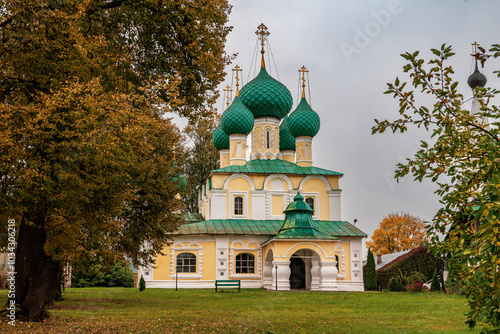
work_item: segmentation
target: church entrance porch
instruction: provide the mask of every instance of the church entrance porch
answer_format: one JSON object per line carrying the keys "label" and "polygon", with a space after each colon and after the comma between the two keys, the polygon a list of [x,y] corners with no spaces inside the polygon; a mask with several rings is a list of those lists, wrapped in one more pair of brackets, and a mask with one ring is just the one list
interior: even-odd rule
{"label": "church entrance porch", "polygon": [[308,249],[302,249],[295,252],[290,258],[290,275],[289,279],[290,285],[290,289],[318,290],[320,285],[320,277],[319,273],[320,265],[320,257],[315,251]]}

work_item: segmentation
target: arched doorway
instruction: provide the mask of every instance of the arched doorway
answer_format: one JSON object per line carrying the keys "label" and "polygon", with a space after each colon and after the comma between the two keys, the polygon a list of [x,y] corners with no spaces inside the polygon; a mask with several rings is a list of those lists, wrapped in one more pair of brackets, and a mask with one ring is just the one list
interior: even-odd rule
{"label": "arched doorway", "polygon": [[290,258],[290,289],[295,289],[316,290],[319,286],[319,267],[320,257],[315,251],[308,249],[302,249],[295,252]]}
{"label": "arched doorway", "polygon": [[292,256],[290,260],[290,289],[305,289],[306,285],[306,272],[305,263],[303,259],[299,257],[294,257]]}

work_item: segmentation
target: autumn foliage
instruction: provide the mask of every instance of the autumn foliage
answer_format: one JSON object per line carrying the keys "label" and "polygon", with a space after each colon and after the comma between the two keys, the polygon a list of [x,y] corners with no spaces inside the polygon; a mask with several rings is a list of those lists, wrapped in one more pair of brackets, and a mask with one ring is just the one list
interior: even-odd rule
{"label": "autumn foliage", "polygon": [[417,217],[412,216],[406,213],[400,214],[396,213],[392,213],[383,218],[382,222],[379,224],[379,228],[375,230],[371,238],[371,241],[366,242],[367,247],[375,254],[379,254],[383,255],[401,251],[413,249],[421,245],[426,236],[425,224]]}

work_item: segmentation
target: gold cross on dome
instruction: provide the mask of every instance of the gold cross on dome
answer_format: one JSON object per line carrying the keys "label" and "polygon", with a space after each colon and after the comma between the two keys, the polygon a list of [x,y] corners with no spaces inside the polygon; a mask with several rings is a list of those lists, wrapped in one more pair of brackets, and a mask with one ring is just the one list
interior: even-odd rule
{"label": "gold cross on dome", "polygon": [[242,70],[237,64],[234,69],[231,69],[236,72],[236,77],[235,75],[236,83],[236,96],[239,96],[239,72],[243,71]]}
{"label": "gold cross on dome", "polygon": [[267,27],[262,23],[257,28],[256,35],[258,35],[260,40],[261,40],[261,45],[262,49],[261,50],[262,58],[261,63],[261,67],[265,67],[264,58],[264,54],[265,52],[264,47],[266,38],[270,35],[270,34]]}
{"label": "gold cross on dome", "polygon": [[306,83],[305,74],[306,72],[310,72],[309,71],[305,69],[307,68],[305,66],[301,66],[303,67],[298,71],[302,73],[302,98],[305,98],[305,81]]}
{"label": "gold cross on dome", "polygon": [[225,93],[226,91],[226,101],[227,99],[226,104],[228,108],[230,104],[230,99],[229,92],[233,91],[231,90],[229,85],[227,85],[227,86],[224,90]]}

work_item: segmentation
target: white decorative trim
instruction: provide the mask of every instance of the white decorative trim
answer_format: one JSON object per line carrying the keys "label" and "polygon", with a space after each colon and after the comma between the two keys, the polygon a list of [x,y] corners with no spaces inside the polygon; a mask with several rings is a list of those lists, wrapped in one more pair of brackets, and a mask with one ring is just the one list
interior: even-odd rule
{"label": "white decorative trim", "polygon": [[292,182],[289,177],[283,174],[271,174],[265,179],[263,187],[264,190],[267,190],[268,183],[277,178],[281,179],[285,182],[286,182],[288,186],[288,190],[284,190],[287,191],[289,191],[293,189],[293,185]]}
{"label": "white decorative trim", "polygon": [[334,249],[335,253],[340,253],[340,262],[339,266],[341,271],[339,274],[338,279],[344,279],[345,277],[345,252],[342,246],[338,243],[337,244]]}
{"label": "white decorative trim", "polygon": [[[284,256],[281,256],[281,258],[287,258],[289,259],[288,253],[294,248],[300,245],[313,245],[319,248],[322,252],[325,259],[327,259],[336,258],[333,256],[327,256],[325,250],[320,246],[314,243],[310,242],[298,242],[289,248],[286,252]],[[299,250],[304,249],[308,249],[312,251],[317,253],[315,249],[308,248],[304,247],[305,248],[300,248],[294,251],[294,253]],[[293,255],[292,253],[290,256],[290,258],[292,254]]]}
{"label": "white decorative trim", "polygon": [[[191,252],[197,254],[194,252],[198,251],[197,259],[198,269],[196,274],[190,274],[186,273],[178,274],[178,278],[191,279],[201,279],[202,277],[203,250],[201,246],[197,242],[193,241],[190,242],[187,247],[184,247],[183,242],[175,241],[171,248],[171,279],[176,279],[176,274],[175,270],[176,266],[176,253]],[[196,247],[190,247],[194,245]]]}
{"label": "white decorative trim", "polygon": [[[230,249],[229,260],[229,271],[231,278],[247,278],[249,279],[256,278],[260,279],[262,274],[262,251],[260,245],[256,242],[252,240],[248,242],[245,247],[245,243],[239,240],[236,240],[231,243]],[[256,251],[255,259],[255,263],[256,273],[246,274],[235,273],[235,251],[242,252],[246,252],[251,253]],[[257,248],[250,248],[250,245],[257,245]]]}
{"label": "white decorative trim", "polygon": [[241,134],[231,134],[230,136],[229,134],[229,139],[232,140],[241,140],[246,141],[247,135]]}
{"label": "white decorative trim", "polygon": [[308,175],[300,182],[299,187],[299,191],[303,192],[302,191],[303,185],[308,181],[312,179],[316,179],[320,180],[325,184],[326,188],[327,191],[331,191],[332,189],[330,184],[327,179],[323,176],[319,175]]}
{"label": "white decorative trim", "polygon": [[[233,219],[248,219],[248,208],[249,204],[248,199],[248,194],[247,192],[237,191],[230,191],[230,218]],[[234,198],[239,196],[243,197],[243,215],[235,215],[234,212]]]}
{"label": "white decorative trim", "polygon": [[295,142],[298,143],[311,143],[312,141],[312,137],[308,136],[297,136],[299,137],[295,137]]}
{"label": "white decorative trim", "polygon": [[317,192],[304,192],[300,194],[304,197],[304,203],[306,199],[306,197],[313,197],[314,199],[314,212],[313,219],[315,219],[319,220],[320,218],[320,208],[319,193]]}

